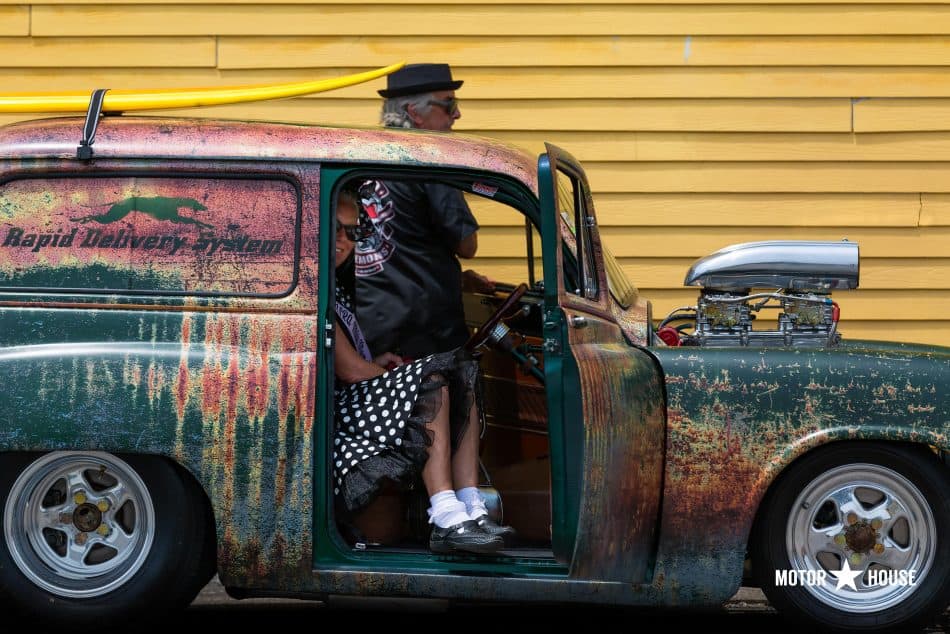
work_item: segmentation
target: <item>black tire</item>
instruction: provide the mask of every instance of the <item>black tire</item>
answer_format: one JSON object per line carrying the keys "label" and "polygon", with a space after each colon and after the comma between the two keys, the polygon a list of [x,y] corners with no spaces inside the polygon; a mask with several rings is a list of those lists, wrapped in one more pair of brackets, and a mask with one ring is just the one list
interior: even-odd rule
{"label": "black tire", "polygon": [[[887,630],[921,626],[935,617],[950,602],[950,482],[946,466],[932,452],[920,446],[894,443],[840,442],[817,450],[795,462],[771,489],[758,516],[751,547],[756,580],[774,606],[784,614],[811,625],[838,631]],[[844,562],[865,572],[855,578],[853,592],[846,581],[830,574],[844,569]],[[789,585],[792,576],[782,577],[782,571],[803,570],[807,573],[797,580],[804,585]],[[872,585],[870,572],[894,579],[895,583]],[[825,572],[827,583],[822,582],[821,572]]]}
{"label": "black tire", "polygon": [[[119,456],[88,451],[0,455],[0,511],[3,515],[3,529],[0,535],[0,593],[28,617],[58,624],[93,625],[146,618],[188,605],[207,579],[208,571],[206,512],[197,513],[195,486],[177,467],[161,457],[134,455]],[[56,525],[52,541],[45,538],[47,531],[36,527],[49,525],[45,519],[34,522],[35,514],[23,511],[25,495],[42,495],[28,491],[52,490],[42,478],[44,468],[48,470],[47,479],[55,477],[57,467],[82,473],[83,467],[96,462],[117,466],[121,478],[123,466],[131,469],[130,486],[144,483],[145,494],[120,513],[101,512],[101,519],[86,505],[73,501],[74,511],[59,513],[61,525]],[[62,556],[63,566],[55,562],[58,534],[77,534],[87,526],[81,518],[71,524],[64,519],[81,517],[91,515],[105,526],[121,527],[131,535],[127,557],[113,556],[105,561],[91,561],[89,553],[71,561]],[[99,545],[98,560],[124,551],[122,545],[111,549]],[[62,493],[50,493],[40,506],[44,508],[49,498],[51,508],[57,508]],[[89,575],[69,579],[86,565]],[[35,544],[42,535],[49,548]],[[99,494],[94,491],[88,496],[92,499]],[[114,475],[111,467],[103,473]],[[98,574],[103,567],[110,573]],[[95,538],[94,530],[85,534]]]}

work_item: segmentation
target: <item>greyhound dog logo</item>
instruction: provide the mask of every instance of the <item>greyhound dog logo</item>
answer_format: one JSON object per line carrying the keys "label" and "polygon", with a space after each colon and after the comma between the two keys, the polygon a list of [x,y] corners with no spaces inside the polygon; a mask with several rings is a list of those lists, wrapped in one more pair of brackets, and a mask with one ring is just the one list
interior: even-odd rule
{"label": "greyhound dog logo", "polygon": [[178,224],[193,224],[204,229],[212,229],[213,225],[205,223],[193,218],[181,215],[180,210],[189,209],[193,211],[206,211],[206,207],[195,199],[171,197],[141,197],[133,196],[112,205],[106,213],[99,215],[90,215],[70,219],[81,223],[95,222],[102,224],[108,224],[121,220],[134,211],[143,213],[157,220],[168,221]]}

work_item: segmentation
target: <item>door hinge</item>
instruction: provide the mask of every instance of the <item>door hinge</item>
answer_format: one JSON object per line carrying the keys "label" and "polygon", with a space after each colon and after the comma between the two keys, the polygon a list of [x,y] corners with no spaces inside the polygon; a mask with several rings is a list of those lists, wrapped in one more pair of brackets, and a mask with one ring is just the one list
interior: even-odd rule
{"label": "door hinge", "polygon": [[325,347],[328,349],[332,348],[333,342],[333,335],[334,327],[332,322],[328,321],[325,324]]}
{"label": "door hinge", "polygon": [[561,315],[560,310],[556,308],[547,308],[544,315],[543,329],[546,334],[551,332],[551,335],[545,337],[542,346],[544,352],[555,354],[560,353],[561,349],[560,337]]}

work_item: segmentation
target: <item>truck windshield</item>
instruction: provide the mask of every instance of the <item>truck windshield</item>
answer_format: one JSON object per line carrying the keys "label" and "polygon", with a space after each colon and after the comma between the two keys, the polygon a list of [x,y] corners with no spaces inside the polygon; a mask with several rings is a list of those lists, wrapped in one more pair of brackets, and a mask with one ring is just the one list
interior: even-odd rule
{"label": "truck windshield", "polygon": [[631,283],[618,262],[606,244],[601,235],[601,244],[605,269],[610,293],[622,308],[626,309],[636,303],[639,292],[635,285]]}
{"label": "truck windshield", "polygon": [[[622,308],[626,309],[636,303],[639,293],[637,288],[628,280],[619,263],[604,241],[601,234],[601,245],[605,270],[609,292],[614,299]],[[575,223],[571,220],[571,213],[574,209],[575,198],[569,188],[565,186],[564,179],[559,178],[557,182],[558,187],[559,205],[562,223],[574,239],[565,241],[567,249],[577,260]],[[585,211],[588,215],[593,216],[595,212],[592,208]]]}

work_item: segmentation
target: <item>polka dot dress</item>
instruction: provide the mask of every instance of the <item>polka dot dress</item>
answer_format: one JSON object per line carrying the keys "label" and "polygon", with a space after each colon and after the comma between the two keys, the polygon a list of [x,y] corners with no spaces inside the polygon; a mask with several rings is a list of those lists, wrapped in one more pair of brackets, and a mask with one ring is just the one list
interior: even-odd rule
{"label": "polka dot dress", "polygon": [[337,482],[335,493],[340,494],[340,480],[361,461],[378,455],[385,450],[402,446],[405,429],[423,380],[422,373],[428,358],[395,368],[375,379],[344,386],[336,391],[335,396],[338,429],[334,441],[335,456],[334,469]]}
{"label": "polka dot dress", "polygon": [[375,378],[352,384],[337,383],[335,389],[335,427],[333,454],[334,492],[350,512],[359,509],[371,500],[385,479],[403,483],[412,475],[421,471],[426,462],[429,441],[425,426],[435,415],[441,405],[441,386],[448,385],[450,397],[450,423],[453,438],[458,438],[468,419],[468,409],[471,405],[477,364],[460,358],[457,351],[432,355],[392,369]]}

